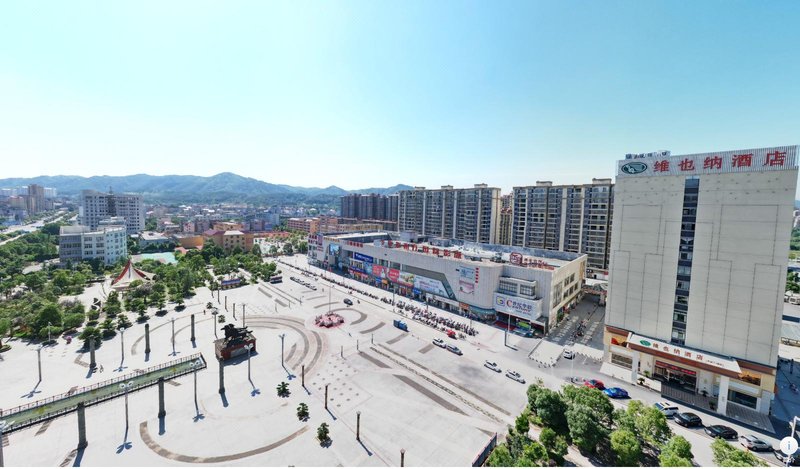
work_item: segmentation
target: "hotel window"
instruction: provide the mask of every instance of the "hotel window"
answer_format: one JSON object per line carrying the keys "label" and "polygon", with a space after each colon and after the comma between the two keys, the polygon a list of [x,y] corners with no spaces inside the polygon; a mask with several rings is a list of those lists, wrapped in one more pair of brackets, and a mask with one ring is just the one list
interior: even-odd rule
{"label": "hotel window", "polygon": [[688,297],[680,295],[676,295],[676,303],[679,304],[684,305],[688,305]]}
{"label": "hotel window", "polygon": [[613,353],[611,355],[611,362],[616,365],[628,369],[632,369],[632,358],[617,354]]}
{"label": "hotel window", "polygon": [[680,290],[688,290],[690,286],[690,282],[688,281],[678,280],[676,283],[676,288]]}
{"label": "hotel window", "polygon": [[687,315],[685,312],[675,311],[674,310],[673,317],[673,321],[677,322],[686,323],[686,319]]}
{"label": "hotel window", "polygon": [[680,252],[680,260],[687,261],[691,261],[693,256],[691,255],[694,253],[690,252]]}
{"label": "hotel window", "polygon": [[678,266],[678,275],[690,275],[691,273],[691,268],[686,266]]}
{"label": "hotel window", "polygon": [[685,340],[685,331],[680,329],[673,329],[672,332],[672,337],[673,341],[683,343]]}

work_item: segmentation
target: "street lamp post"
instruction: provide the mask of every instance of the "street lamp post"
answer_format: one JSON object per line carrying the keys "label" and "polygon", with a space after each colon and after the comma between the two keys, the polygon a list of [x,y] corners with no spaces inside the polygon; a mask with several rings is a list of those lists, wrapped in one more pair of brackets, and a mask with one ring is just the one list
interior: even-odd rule
{"label": "street lamp post", "polygon": [[176,355],[175,342],[175,318],[171,318],[172,330],[172,338],[171,336],[172,350],[173,348],[172,355],[174,356]]}
{"label": "street lamp post", "polygon": [[248,375],[248,379],[250,382],[251,378],[251,366],[250,361],[251,355],[251,351],[253,347],[253,344],[246,344],[244,347],[247,351]]}
{"label": "street lamp post", "polygon": [[195,360],[197,361],[192,362],[191,366],[193,370],[194,392],[194,402],[197,414],[199,415],[199,408],[197,394],[197,372],[202,364],[200,360]]}
{"label": "street lamp post", "polygon": [[48,343],[52,342],[51,341],[51,322],[48,322]]}
{"label": "street lamp post", "polygon": [[281,366],[284,367],[284,345],[285,333],[283,333],[279,335],[279,336],[281,340]]}
{"label": "street lamp post", "polygon": [[129,411],[128,394],[129,390],[133,385],[132,381],[128,381],[127,383],[120,383],[118,387],[124,391],[125,415],[126,441],[127,439],[127,434],[129,427]]}
{"label": "street lamp post", "polygon": [[357,411],[357,420],[356,437],[357,441],[360,441],[360,419],[361,411]]}
{"label": "street lamp post", "polygon": [[400,449],[401,457],[400,467],[404,467],[404,463],[405,449]]}
{"label": "street lamp post", "polygon": [[120,327],[121,347],[121,359],[120,366],[118,371],[123,371],[123,365],[125,357],[124,350],[124,337],[125,327],[121,328]]}
{"label": "street lamp post", "polygon": [[396,289],[394,285],[392,285],[392,312],[395,312],[395,289]]}
{"label": "street lamp post", "polygon": [[213,308],[215,309],[212,312],[213,320],[212,325],[214,332],[215,338],[218,338],[216,323],[217,325],[217,316],[219,313],[217,308]]}
{"label": "street lamp post", "polygon": [[42,380],[42,375],[41,356],[41,348],[40,346],[37,350],[38,373],[39,381],[40,383]]}

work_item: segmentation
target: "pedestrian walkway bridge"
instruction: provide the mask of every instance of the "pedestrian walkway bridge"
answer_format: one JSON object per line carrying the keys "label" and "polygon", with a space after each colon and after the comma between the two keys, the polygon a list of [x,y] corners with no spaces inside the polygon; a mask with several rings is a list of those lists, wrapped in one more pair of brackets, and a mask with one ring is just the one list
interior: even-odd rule
{"label": "pedestrian walkway bridge", "polygon": [[128,393],[157,384],[162,379],[166,381],[208,367],[203,355],[199,353],[190,356],[158,365],[86,387],[74,390],[34,402],[6,410],[0,409],[0,419],[6,422],[6,427],[3,432],[8,433],[75,411],[79,403],[89,406],[123,395],[126,391],[119,384],[129,383]]}

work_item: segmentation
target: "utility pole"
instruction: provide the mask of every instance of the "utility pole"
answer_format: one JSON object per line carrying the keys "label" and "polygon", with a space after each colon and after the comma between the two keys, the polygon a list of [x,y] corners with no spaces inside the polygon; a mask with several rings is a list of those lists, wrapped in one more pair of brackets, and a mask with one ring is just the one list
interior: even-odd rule
{"label": "utility pole", "polygon": [[279,336],[281,340],[281,366],[284,367],[284,345],[285,333],[283,333],[279,335]]}

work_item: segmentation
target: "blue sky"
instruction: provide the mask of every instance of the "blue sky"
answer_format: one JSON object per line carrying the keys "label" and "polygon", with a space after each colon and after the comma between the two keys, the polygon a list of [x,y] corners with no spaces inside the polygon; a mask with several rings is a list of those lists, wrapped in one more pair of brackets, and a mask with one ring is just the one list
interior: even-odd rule
{"label": "blue sky", "polygon": [[397,184],[470,186],[481,181],[504,189],[548,179],[558,183],[586,183],[593,177],[612,177],[614,162],[626,153],[668,149],[677,154],[800,143],[800,78],[800,1],[686,1],[362,2],[191,2],[0,2],[0,177],[64,174],[213,174],[230,171],[276,183],[309,186],[336,185],[348,189]]}

